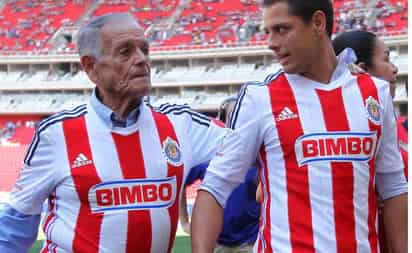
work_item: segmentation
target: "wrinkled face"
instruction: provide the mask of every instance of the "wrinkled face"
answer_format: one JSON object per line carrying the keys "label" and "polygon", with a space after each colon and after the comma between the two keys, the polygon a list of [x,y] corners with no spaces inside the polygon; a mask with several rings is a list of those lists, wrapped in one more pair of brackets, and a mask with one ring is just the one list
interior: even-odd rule
{"label": "wrinkled face", "polygon": [[312,64],[318,59],[320,41],[318,34],[313,27],[312,22],[306,24],[300,17],[290,14],[288,4],[284,2],[277,2],[263,9],[263,15],[264,29],[268,36],[268,46],[274,53],[285,72],[293,74],[298,73],[305,73],[310,69]]}
{"label": "wrinkled face", "polygon": [[104,26],[101,31],[102,45],[102,49],[101,56],[96,60],[94,73],[99,91],[102,95],[112,97],[116,96],[121,97],[141,97],[149,93],[151,86],[149,58],[149,45],[144,35],[144,30],[131,18],[129,19],[122,19]]}
{"label": "wrinkled face", "polygon": [[374,76],[384,79],[390,83],[390,87],[391,95],[394,96],[396,83],[396,77],[398,70],[396,66],[391,62],[389,57],[390,53],[389,49],[387,47],[381,39],[375,38],[375,44],[374,53],[372,61],[372,67],[368,69],[368,72]]}

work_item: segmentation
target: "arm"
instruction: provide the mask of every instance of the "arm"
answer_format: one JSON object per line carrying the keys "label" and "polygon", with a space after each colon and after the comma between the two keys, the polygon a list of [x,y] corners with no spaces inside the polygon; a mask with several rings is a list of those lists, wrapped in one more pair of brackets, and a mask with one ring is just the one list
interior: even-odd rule
{"label": "arm", "polygon": [[40,215],[44,201],[55,187],[55,172],[53,164],[53,149],[45,133],[39,134],[36,132],[36,136],[29,150],[19,177],[16,182],[10,195],[9,204],[0,214],[0,252],[27,252],[27,251],[36,238],[40,219]]}
{"label": "arm", "polygon": [[261,130],[261,121],[255,109],[259,108],[252,99],[246,88],[241,91],[238,102],[232,115],[231,126],[234,130],[229,131],[225,136],[219,145],[215,156],[206,171],[206,175],[198,193],[192,217],[192,253],[212,252],[221,229],[223,214],[223,209],[228,198],[233,189],[243,181],[248,170],[256,160],[257,153],[263,140],[263,134]]}
{"label": "arm", "polygon": [[40,215],[26,215],[19,212],[8,205],[6,207],[0,215],[0,252],[5,253],[20,253],[27,252],[37,237],[38,226],[40,221]]}
{"label": "arm", "polygon": [[179,217],[182,228],[186,233],[190,234],[190,224],[188,215],[187,210],[187,204],[186,187],[192,185],[195,181],[199,179],[203,179],[205,174],[208,163],[204,163],[190,169],[190,171],[186,179],[185,184],[185,188],[182,193],[182,197],[181,199],[179,213]]}
{"label": "arm", "polygon": [[256,202],[261,204],[263,201],[263,195],[260,181],[259,183],[256,191]]}
{"label": "arm", "polygon": [[192,226],[192,253],[208,253],[213,252],[216,245],[217,238],[220,233],[223,221],[223,209],[218,203],[211,193],[206,191],[200,190],[197,197],[195,204],[193,213]]}
{"label": "arm", "polygon": [[180,222],[182,227],[183,231],[189,234],[190,234],[190,225],[187,210],[187,205],[186,192],[184,188],[180,204],[179,215]]}
{"label": "arm", "polygon": [[408,223],[407,198],[407,194],[402,194],[384,201],[383,213],[383,217],[385,230],[385,234],[388,241],[388,245],[391,253],[401,253],[408,252],[407,246],[408,236],[407,230]]}

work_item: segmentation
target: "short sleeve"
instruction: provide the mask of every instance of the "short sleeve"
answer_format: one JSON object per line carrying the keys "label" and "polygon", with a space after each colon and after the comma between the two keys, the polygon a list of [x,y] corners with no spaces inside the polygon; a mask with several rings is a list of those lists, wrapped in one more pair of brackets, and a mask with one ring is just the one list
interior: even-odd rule
{"label": "short sleeve", "polygon": [[383,120],[382,127],[381,138],[379,147],[376,159],[376,167],[377,173],[388,173],[400,171],[403,171],[403,163],[398,143],[397,132],[397,125],[392,102],[390,95],[386,91],[385,102]]}
{"label": "short sleeve", "polygon": [[259,108],[256,102],[258,98],[248,86],[244,86],[240,93],[234,110],[231,115],[230,126],[233,130],[226,135],[218,149],[217,154],[208,167],[205,178],[200,188],[201,189],[209,192],[214,196],[221,206],[223,206],[233,189],[243,181],[248,170],[255,163],[259,148],[263,142],[264,136],[262,129],[262,118],[256,108]]}
{"label": "short sleeve", "polygon": [[53,145],[47,129],[40,131],[36,128],[36,132],[32,142],[27,152],[25,160],[20,174],[11,192],[9,203],[14,209],[24,214],[40,214],[42,210],[42,205],[45,200],[53,190],[55,186],[54,163]]}

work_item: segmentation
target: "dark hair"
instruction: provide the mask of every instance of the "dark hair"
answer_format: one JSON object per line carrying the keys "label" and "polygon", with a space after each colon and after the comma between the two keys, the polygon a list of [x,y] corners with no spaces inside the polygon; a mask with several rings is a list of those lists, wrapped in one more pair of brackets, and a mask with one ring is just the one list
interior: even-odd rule
{"label": "dark hair", "polygon": [[[225,122],[226,116],[228,113],[228,109],[229,104],[230,104],[237,101],[237,98],[235,97],[229,97],[223,101],[219,107],[218,116],[217,114],[217,119],[218,119],[224,123],[226,124],[228,122]],[[231,113],[230,111],[229,114]]]}
{"label": "dark hair", "polygon": [[356,64],[361,62],[365,63],[367,69],[372,68],[373,64],[374,51],[376,42],[376,35],[370,32],[358,30],[354,31],[344,32],[338,35],[332,42],[336,55],[338,55],[346,48],[352,48],[357,56],[357,60]]}
{"label": "dark hair", "polygon": [[331,37],[333,32],[334,15],[332,2],[329,0],[263,0],[263,6],[266,7],[278,2],[286,2],[289,8],[290,14],[300,17],[305,23],[309,23],[312,19],[314,13],[319,10],[325,13],[326,19],[327,25],[326,23],[326,28],[328,36]]}

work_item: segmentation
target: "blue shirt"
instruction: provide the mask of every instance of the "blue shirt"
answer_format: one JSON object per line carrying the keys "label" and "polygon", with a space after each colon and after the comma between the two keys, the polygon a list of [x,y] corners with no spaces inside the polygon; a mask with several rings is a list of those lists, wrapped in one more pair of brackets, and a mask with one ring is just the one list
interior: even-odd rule
{"label": "blue shirt", "polygon": [[[257,176],[257,168],[250,168],[245,177],[244,183],[242,183],[236,188],[232,192],[228,199],[224,210],[223,221],[223,227],[218,239],[218,243],[227,246],[237,246],[246,243],[254,243],[257,238],[259,226],[260,206],[256,201],[256,193],[258,181]],[[207,168],[208,164],[202,164],[193,168],[192,168],[185,183],[188,186],[198,179],[203,179]]]}

